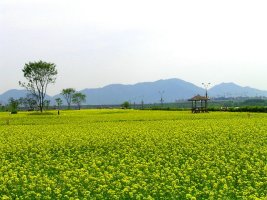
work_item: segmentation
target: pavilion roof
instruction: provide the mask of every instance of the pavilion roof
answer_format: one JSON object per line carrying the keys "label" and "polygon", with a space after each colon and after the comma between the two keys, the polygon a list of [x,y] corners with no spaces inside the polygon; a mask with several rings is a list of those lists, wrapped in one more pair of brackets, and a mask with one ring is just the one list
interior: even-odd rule
{"label": "pavilion roof", "polygon": [[210,99],[205,96],[200,96],[199,94],[195,96],[190,99],[187,100],[190,101],[199,101],[204,100],[208,100]]}

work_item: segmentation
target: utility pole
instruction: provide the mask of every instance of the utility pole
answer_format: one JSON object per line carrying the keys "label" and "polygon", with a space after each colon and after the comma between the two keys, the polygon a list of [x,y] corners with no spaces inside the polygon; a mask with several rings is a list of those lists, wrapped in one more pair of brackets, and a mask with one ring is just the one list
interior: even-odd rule
{"label": "utility pole", "polygon": [[143,101],[144,95],[142,95],[140,96],[141,100],[141,108],[143,111],[144,107],[144,99]]}
{"label": "utility pole", "polygon": [[208,87],[209,87],[211,83],[202,83],[202,84],[204,87],[206,91],[206,95],[205,93],[206,97],[207,99],[208,97],[208,92],[207,94]]}
{"label": "utility pole", "polygon": [[206,91],[205,97],[206,95],[205,106],[205,110],[207,113],[207,107],[208,95],[208,91],[207,93],[208,87],[209,87],[211,83],[202,83],[202,84],[204,87]]}
{"label": "utility pole", "polygon": [[159,91],[160,96],[160,100],[161,106],[163,109],[164,98],[163,100],[164,89],[163,91]]}
{"label": "utility pole", "polygon": [[135,99],[137,98],[135,97],[132,98],[133,104],[133,109],[135,109],[136,105]]}
{"label": "utility pole", "polygon": [[141,108],[143,111],[144,107],[144,102],[142,98],[141,103]]}

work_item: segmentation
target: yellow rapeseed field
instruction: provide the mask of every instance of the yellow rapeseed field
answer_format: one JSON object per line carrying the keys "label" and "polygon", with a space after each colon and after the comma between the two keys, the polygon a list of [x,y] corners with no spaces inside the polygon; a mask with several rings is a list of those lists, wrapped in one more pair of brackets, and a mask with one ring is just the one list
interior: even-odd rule
{"label": "yellow rapeseed field", "polygon": [[7,113],[0,113],[0,198],[5,199],[267,199],[267,114],[253,113],[227,113],[219,112],[200,114],[193,114],[189,112],[167,111],[106,110],[84,110],[82,111],[64,111],[58,116],[55,111],[48,115],[38,115],[34,113],[21,112],[15,116]]}

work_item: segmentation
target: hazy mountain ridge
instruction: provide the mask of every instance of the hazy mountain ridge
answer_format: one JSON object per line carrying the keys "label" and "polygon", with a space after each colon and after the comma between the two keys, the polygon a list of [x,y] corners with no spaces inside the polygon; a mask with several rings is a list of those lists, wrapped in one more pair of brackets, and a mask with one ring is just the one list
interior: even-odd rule
{"label": "hazy mountain ridge", "polygon": [[[10,90],[9,90],[0,95],[0,103],[4,104],[7,103],[10,98],[18,99],[22,97],[26,97],[28,93],[27,90],[21,89],[23,90],[16,89],[12,89]],[[50,100],[54,100],[52,99],[54,98],[48,95],[46,95],[46,99]]]}
{"label": "hazy mountain ridge", "polygon": [[[184,80],[178,79],[172,78],[174,79],[160,80],[153,82],[142,82],[130,85],[118,84],[111,84],[100,88],[86,89],[79,91],[87,95],[87,100],[86,104],[93,105],[103,105],[120,104],[125,101],[128,101],[132,103],[141,103],[142,99],[146,103],[159,103],[162,95],[164,102],[174,102],[177,100],[192,98],[191,97],[198,94],[205,95],[205,91],[204,89]],[[267,96],[267,91],[260,90],[249,87],[243,87],[238,85],[234,83],[222,83],[212,87],[208,91],[209,97],[232,97],[245,96],[249,97],[262,96]],[[27,92],[26,90],[11,89],[0,95],[0,103],[7,103],[9,98],[12,97],[16,99],[26,96]],[[64,98],[59,94],[52,97],[47,94],[47,99],[51,100],[51,105],[55,104],[54,98],[61,97],[64,103]]]}
{"label": "hazy mountain ridge", "polygon": [[252,97],[267,96],[267,91],[260,90],[253,88],[247,86],[245,87],[240,86],[232,82],[228,83],[223,83],[216,85],[209,90],[208,91],[210,96],[213,97],[235,97],[241,97],[239,96],[246,97]]}
{"label": "hazy mountain ridge", "polygon": [[100,104],[120,104],[125,101],[129,101],[132,103],[140,103],[143,99],[144,103],[160,103],[161,95],[165,102],[173,102],[179,99],[185,99],[189,98],[193,95],[204,92],[203,89],[188,82],[178,79],[170,79],[166,80],[160,80],[153,82],[147,82],[139,83],[132,85],[124,85],[118,84],[106,86],[102,88],[94,89],[85,89],[81,91],[87,95],[88,99],[87,103],[95,105]]}

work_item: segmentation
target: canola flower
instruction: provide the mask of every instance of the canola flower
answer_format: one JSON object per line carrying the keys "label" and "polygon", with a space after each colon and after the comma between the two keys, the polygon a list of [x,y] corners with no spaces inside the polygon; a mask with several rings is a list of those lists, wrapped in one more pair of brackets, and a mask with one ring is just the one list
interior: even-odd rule
{"label": "canola flower", "polygon": [[[224,113],[192,114],[188,112],[116,110],[85,110],[83,111],[63,111],[61,115],[32,115],[25,113],[9,116],[5,113],[0,113],[0,199],[191,199],[265,199],[267,195],[267,114],[254,113],[249,116],[245,113]],[[9,124],[5,122],[9,117]]]}

